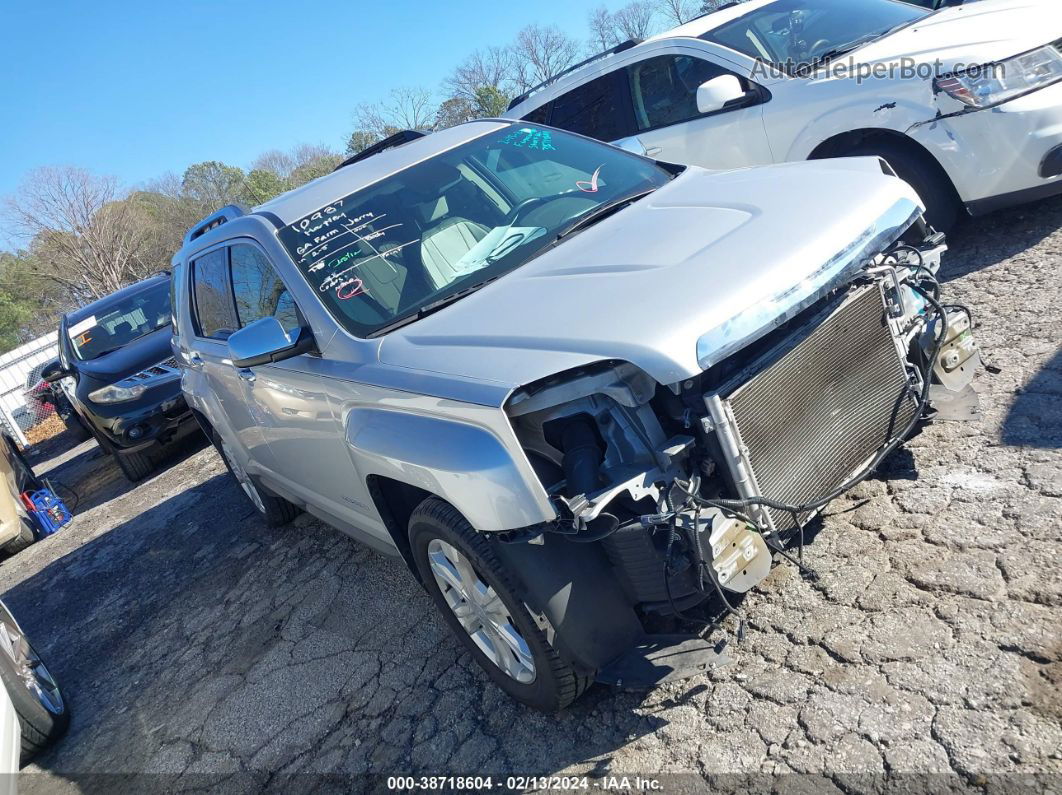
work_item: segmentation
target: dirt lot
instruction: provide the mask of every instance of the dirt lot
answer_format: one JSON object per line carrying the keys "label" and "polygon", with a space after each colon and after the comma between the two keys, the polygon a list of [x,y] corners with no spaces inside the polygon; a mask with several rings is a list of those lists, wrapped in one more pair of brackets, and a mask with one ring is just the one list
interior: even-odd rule
{"label": "dirt lot", "polygon": [[[70,734],[23,775],[24,791],[47,791],[66,781],[116,783],[87,774],[157,772],[171,786],[284,787],[293,773],[684,773],[703,778],[724,774],[811,773],[831,779],[781,778],[793,786],[863,791],[887,774],[931,774],[930,787],[1044,783],[1002,774],[1038,775],[1062,783],[1062,273],[1062,200],[1000,214],[957,231],[943,272],[948,296],[971,305],[987,360],[1001,372],[981,376],[983,417],[969,424],[936,424],[888,462],[887,471],[835,504],[807,554],[823,578],[811,585],[784,566],[744,602],[751,629],[728,669],[642,695],[596,688],[559,718],[542,716],[517,707],[485,682],[398,559],[382,557],[305,517],[278,531],[262,526],[211,448],[186,448],[160,474],[133,489],[90,441],[37,466],[82,495],[74,525],[0,565],[0,589],[64,684],[75,714]],[[303,778],[307,787],[336,780]]]}

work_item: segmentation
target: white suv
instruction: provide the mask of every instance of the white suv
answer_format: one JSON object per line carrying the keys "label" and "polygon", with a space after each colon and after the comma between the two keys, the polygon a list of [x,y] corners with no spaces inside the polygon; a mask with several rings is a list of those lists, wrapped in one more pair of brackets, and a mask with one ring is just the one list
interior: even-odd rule
{"label": "white suv", "polygon": [[697,19],[643,43],[627,42],[515,100],[507,115],[587,134],[666,161],[718,169],[851,155],[881,155],[917,190],[927,206],[927,220],[944,231],[956,220],[963,205],[973,214],[1062,192],[1062,5],[1055,0],[991,0],[933,12],[898,0],[754,0]]}

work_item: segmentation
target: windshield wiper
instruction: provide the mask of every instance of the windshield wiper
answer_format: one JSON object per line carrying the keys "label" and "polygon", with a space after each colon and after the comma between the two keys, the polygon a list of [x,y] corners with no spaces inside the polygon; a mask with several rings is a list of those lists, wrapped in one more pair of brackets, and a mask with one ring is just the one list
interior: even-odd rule
{"label": "windshield wiper", "polygon": [[371,339],[415,322],[444,308],[466,297],[499,278],[495,276],[457,291],[425,305],[414,312],[402,316],[376,329],[367,335]]}
{"label": "windshield wiper", "polygon": [[890,34],[910,24],[906,22],[881,32],[873,33],[848,43],[833,48],[819,55],[807,64],[807,68],[814,68],[824,64],[874,41]]}
{"label": "windshield wiper", "polygon": [[581,231],[611,215],[655,191],[656,187],[631,194],[604,204],[585,214],[580,217],[556,235],[554,239],[554,244],[564,239],[575,232]]}

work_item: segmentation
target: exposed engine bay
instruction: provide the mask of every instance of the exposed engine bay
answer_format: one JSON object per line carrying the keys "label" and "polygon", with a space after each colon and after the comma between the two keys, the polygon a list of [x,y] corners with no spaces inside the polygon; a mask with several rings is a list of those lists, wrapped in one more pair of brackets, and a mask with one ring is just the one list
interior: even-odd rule
{"label": "exposed engine bay", "polygon": [[[743,594],[766,578],[776,560],[787,559],[803,569],[803,528],[824,506],[868,475],[933,414],[930,387],[956,394],[969,391],[979,358],[967,309],[941,303],[936,274],[944,247],[939,236],[917,246],[897,242],[863,268],[856,277],[691,380],[661,385],[630,363],[606,361],[533,384],[514,393],[506,408],[516,433],[557,512],[557,521],[529,530],[520,541],[535,543],[535,535],[557,534],[576,544],[599,544],[629,601],[643,614],[677,615],[716,594],[728,608],[727,593]],[[799,541],[797,557],[787,550]]]}

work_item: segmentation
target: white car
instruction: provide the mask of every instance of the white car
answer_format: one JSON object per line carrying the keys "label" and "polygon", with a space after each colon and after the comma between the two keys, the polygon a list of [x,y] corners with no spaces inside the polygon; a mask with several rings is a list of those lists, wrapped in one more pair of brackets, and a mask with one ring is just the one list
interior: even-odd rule
{"label": "white car", "polygon": [[840,156],[879,155],[919,192],[928,208],[928,220],[945,231],[964,207],[973,215],[1062,192],[1062,4],[1056,0],[991,0],[933,11],[898,0],[754,0],[701,17],[642,43],[626,42],[514,100],[507,115],[570,130],[609,141],[661,160],[718,169]]}

